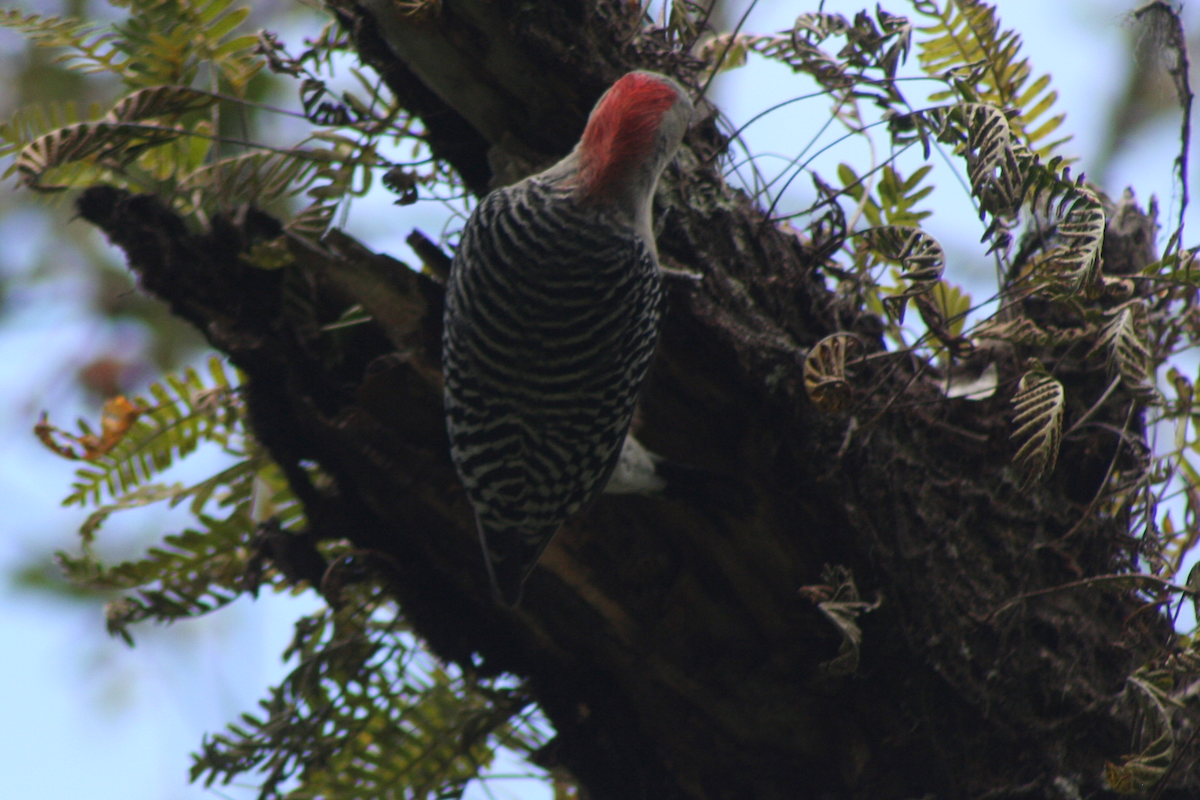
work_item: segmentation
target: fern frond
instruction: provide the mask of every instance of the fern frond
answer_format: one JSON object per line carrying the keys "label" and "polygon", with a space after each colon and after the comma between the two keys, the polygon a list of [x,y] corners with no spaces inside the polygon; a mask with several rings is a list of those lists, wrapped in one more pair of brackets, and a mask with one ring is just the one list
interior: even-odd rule
{"label": "fern frond", "polygon": [[176,460],[195,450],[203,440],[228,448],[240,431],[240,402],[218,359],[214,356],[209,363],[212,380],[207,386],[194,369],[189,368],[180,375],[167,375],[164,383],[154,383],[150,388],[154,402],[139,397],[134,403],[144,410],[119,443],[104,455],[77,471],[72,493],[63,501],[64,505],[99,504],[105,494],[116,500],[132,489],[151,480],[174,464]]}
{"label": "fern frond", "polygon": [[869,248],[884,260],[900,267],[899,277],[908,283],[908,288],[886,297],[883,301],[885,306],[902,324],[907,300],[933,290],[941,279],[945,265],[945,254],[940,244],[935,238],[918,228],[888,225],[865,230],[862,234]]}
{"label": "fern frond", "polygon": [[888,226],[919,227],[920,221],[932,215],[931,210],[914,211],[913,207],[935,190],[932,185],[921,186],[921,182],[932,169],[928,164],[920,167],[907,178],[891,165],[886,165],[881,169],[877,189],[878,198],[872,195],[864,177],[860,177],[849,164],[841,163],[836,170],[846,193],[859,203],[863,214],[873,227]]}
{"label": "fern frond", "polygon": [[178,190],[184,194],[201,190],[213,204],[231,206],[246,202],[253,202],[258,205],[265,206],[304,190],[315,180],[320,166],[309,151],[296,150],[276,153],[259,152],[223,159],[195,170],[180,181]]}
{"label": "fern frond", "polygon": [[1126,679],[1139,710],[1139,740],[1151,742],[1143,751],[1125,756],[1119,766],[1111,762],[1105,763],[1105,778],[1110,787],[1120,794],[1133,794],[1153,788],[1170,770],[1175,763],[1176,737],[1169,708],[1179,703],[1168,693],[1175,680],[1167,671],[1158,671],[1144,666]]}
{"label": "fern frond", "polygon": [[81,171],[102,172],[111,166],[101,163],[111,160],[118,164],[127,163],[148,148],[163,144],[184,135],[188,131],[171,126],[136,124],[157,117],[177,118],[183,114],[204,109],[216,103],[218,99],[211,94],[179,86],[160,86],[134,92],[124,97],[101,119],[93,108],[92,121],[82,122],[75,108],[69,104],[30,108],[19,111],[10,122],[0,126],[0,155],[20,151],[7,173],[19,172],[26,186],[46,192],[80,185],[80,177],[59,174],[57,184],[49,185],[42,179],[48,171],[82,161],[89,162],[75,167]]}
{"label": "fern frond", "polygon": [[1008,118],[1000,107],[982,103],[960,103],[932,109],[916,117],[919,123],[927,126],[940,141],[954,145],[957,153],[966,159],[972,193],[980,202],[980,213],[1002,218],[1014,215],[1020,206],[1025,191],[1025,172]]}
{"label": "fern frond", "polygon": [[804,383],[807,395],[816,408],[823,413],[837,414],[845,411],[849,406],[852,396],[852,388],[846,376],[847,359],[848,351],[853,347],[861,352],[862,344],[853,334],[835,333],[824,338],[814,345],[806,357],[804,367]]}
{"label": "fern frond", "polygon": [[[1027,59],[1020,58],[1021,38],[1011,30],[1002,31],[994,8],[981,0],[946,0],[942,6],[937,0],[913,0],[917,12],[937,20],[931,27],[919,29],[931,37],[919,42],[919,62],[926,73],[934,77],[954,79],[959,99],[1013,109],[1018,113],[1010,122],[1017,140],[1040,157],[1049,157],[1055,148],[1068,141],[1070,136],[1049,143],[1043,141],[1063,123],[1065,114],[1045,118],[1058,96],[1050,87],[1050,76],[1046,74],[1029,83],[1033,71]],[[948,91],[931,96],[936,101],[947,99],[955,94]]]}
{"label": "fern frond", "polygon": [[1149,389],[1149,370],[1151,355],[1146,343],[1147,325],[1146,307],[1142,302],[1133,301],[1115,310],[1113,320],[1104,328],[1090,354],[1103,350],[1107,350],[1107,364],[1110,377],[1118,375],[1131,391],[1140,392]]}
{"label": "fern frond", "polygon": [[1025,316],[1003,322],[1000,322],[993,318],[976,329],[973,335],[974,339],[1003,341],[1018,345],[1041,348],[1052,348],[1070,345],[1091,339],[1096,333],[1096,327],[1090,324],[1081,327],[1060,329],[1056,328],[1044,329]]}
{"label": "fern frond", "polygon": [[[77,186],[78,182],[63,174],[57,174],[57,182],[47,183],[42,180],[50,171],[79,162],[76,168],[104,170],[126,164],[146,149],[166,143],[186,134],[185,129],[148,125],[101,122],[89,122],[64,127],[42,136],[22,148],[11,170],[20,173],[22,182],[28,187],[40,191],[59,191]],[[103,162],[112,162],[111,167]]]}
{"label": "fern frond", "polygon": [[94,589],[135,590],[131,594],[110,603],[106,612],[108,631],[132,643],[128,626],[146,619],[154,619],[163,622],[198,616],[227,605],[243,593],[256,590],[258,577],[252,574],[250,564],[254,554],[251,540],[257,527],[240,508],[223,520],[201,515],[197,519],[205,528],[164,537],[162,546],[149,549],[145,558],[107,568],[87,553],[78,557],[59,552],[57,559],[71,581]]}
{"label": "fern frond", "polygon": [[328,230],[332,222],[337,206],[327,203],[317,202],[311,204],[294,216],[284,226],[286,230],[313,242],[319,242],[321,238]]}
{"label": "fern frond", "polygon": [[117,102],[106,116],[104,120],[114,123],[132,123],[155,117],[176,116],[210,107],[217,102],[218,98],[210,93],[195,90],[185,86],[163,85],[140,90],[127,95]]}
{"label": "fern frond", "polygon": [[1008,229],[1014,223],[1021,208],[1025,205],[1054,225],[1063,248],[1054,259],[1040,261],[1053,264],[1056,279],[1069,291],[1091,290],[1098,282],[1099,257],[1103,241],[1105,222],[1103,207],[1094,192],[1079,179],[1073,180],[1061,157],[1044,162],[1016,139],[1008,116],[998,107],[980,103],[960,103],[914,114],[912,118],[922,130],[951,145],[966,160],[972,193],[979,201],[981,219],[992,218],[983,240],[992,240],[994,249],[1007,247],[1010,239]]}
{"label": "fern frond", "polygon": [[112,514],[118,511],[146,506],[173,499],[186,491],[182,484],[149,484],[138,487],[122,496],[115,502],[101,506],[89,515],[80,529],[80,534],[86,544],[94,539],[95,533]]}
{"label": "fern frond", "polygon": [[913,299],[930,334],[939,342],[953,352],[958,352],[965,343],[962,334],[968,313],[972,306],[971,295],[958,286],[941,279],[933,286],[931,291],[915,295]]}
{"label": "fern frond", "polygon": [[1026,489],[1053,471],[1061,442],[1065,395],[1061,383],[1046,372],[1040,364],[1036,364],[1021,379],[1012,402],[1016,413],[1013,423],[1014,430],[1010,438],[1021,443],[1012,463],[1021,478],[1021,486]]}
{"label": "fern frond", "polygon": [[[79,111],[73,102],[68,102],[29,106],[17,110],[9,121],[0,125],[0,157],[17,152],[31,142],[55,129],[69,126],[84,120],[84,116]],[[87,114],[87,119],[98,119],[100,115],[99,107],[94,104]],[[6,174],[10,174],[15,170],[10,166]]]}
{"label": "fern frond", "polygon": [[191,769],[191,778],[226,782],[247,771],[263,772],[262,796],[274,796],[280,783],[296,784],[288,796],[344,798],[455,797],[492,761],[494,748],[502,743],[528,753],[543,743],[541,734],[522,725],[522,713],[531,701],[521,691],[499,687],[430,665],[403,634],[403,626],[385,618],[379,600],[363,597],[361,586],[351,586],[355,598],[336,613],[328,609],[299,621],[290,654],[299,655],[299,665],[262,705],[262,716],[246,715],[226,733],[207,738]]}
{"label": "fern frond", "polygon": [[1061,174],[1056,170],[1062,161],[1056,158],[1046,165],[1035,159],[1026,163],[1025,196],[1030,207],[1056,225],[1056,237],[1063,241],[1060,252],[1048,262],[1053,264],[1054,277],[1062,283],[1066,292],[1092,291],[1099,285],[1100,275],[1099,267],[1105,232],[1106,219],[1102,203],[1092,190],[1083,184],[1082,179],[1071,181],[1069,168],[1065,168]]}
{"label": "fern frond", "polygon": [[72,51],[55,60],[66,63],[69,68],[78,69],[86,73],[105,72],[123,74],[127,61],[117,59],[122,54],[115,42],[116,36],[110,31],[103,31],[90,23],[71,18],[49,17],[38,14],[23,14],[17,10],[0,11],[0,26],[17,30],[40,46],[67,48]]}
{"label": "fern frond", "polygon": [[[774,35],[724,34],[708,39],[697,51],[697,57],[714,62],[723,56],[722,63],[712,63],[710,69],[719,72],[743,66],[750,51],[766,58],[785,64],[796,72],[808,74],[826,89],[833,91],[854,87],[865,96],[876,96],[864,88],[874,81],[865,77],[866,70],[879,70],[884,81],[877,86],[890,99],[899,99],[892,91],[890,80],[894,78],[897,67],[906,58],[911,46],[912,27],[907,19],[877,8],[875,20],[863,12],[852,22],[840,14],[820,12],[804,13],[797,18],[791,31]],[[835,57],[818,46],[827,39],[841,36],[846,38],[846,44]]]}
{"label": "fern frond", "polygon": [[245,7],[231,8],[231,0],[179,0],[170,4],[136,4],[129,18],[113,26],[118,46],[128,54],[127,79],[133,86],[191,85],[198,76],[201,64],[207,64],[239,94],[266,62],[249,51],[257,44],[257,36],[249,35],[227,38],[248,17],[249,9]]}
{"label": "fern frond", "polygon": [[[215,105],[218,98],[207,92],[197,91],[184,86],[157,86],[132,93],[118,101],[103,119],[61,127],[24,144],[9,172],[19,172],[27,187],[43,191],[55,191],[79,186],[79,179],[63,173],[55,173],[56,182],[50,183],[46,180],[47,173],[72,165],[78,170],[104,171],[118,169],[150,150],[180,139],[188,140],[181,153],[159,158],[149,167],[161,178],[171,177],[178,169],[197,163],[207,151],[211,138],[211,126],[207,119],[194,123],[190,129],[170,123],[183,115]],[[15,139],[21,133],[15,122],[0,132]],[[148,124],[144,120],[166,117],[166,124]],[[199,139],[199,145],[190,144],[191,139]]]}

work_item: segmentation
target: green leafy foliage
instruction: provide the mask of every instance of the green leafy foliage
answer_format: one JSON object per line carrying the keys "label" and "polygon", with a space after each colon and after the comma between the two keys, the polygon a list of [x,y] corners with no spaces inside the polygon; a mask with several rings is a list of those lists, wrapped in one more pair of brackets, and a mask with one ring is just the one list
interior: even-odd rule
{"label": "green leafy foliage", "polygon": [[46,16],[10,9],[0,13],[0,25],[20,32],[32,41],[42,46],[68,49],[68,53],[60,56],[57,60],[85,73],[102,72],[120,73],[121,67],[119,59],[123,51],[113,44],[114,34],[99,27],[80,20]]}
{"label": "green leafy foliage", "polygon": [[[101,182],[154,193],[169,200],[185,215],[209,213],[249,201],[271,208],[302,192],[323,203],[334,204],[369,191],[375,167],[391,165],[378,156],[378,141],[384,136],[399,138],[409,134],[396,102],[381,96],[380,86],[355,71],[369,98],[343,91],[338,102],[322,99],[333,95],[309,67],[329,64],[326,53],[345,45],[327,30],[320,42],[327,50],[312,49],[301,58],[292,58],[271,34],[234,35],[250,10],[232,7],[232,0],[128,0],[129,17],[105,30],[76,21],[7,12],[0,23],[23,32],[40,45],[66,50],[57,60],[85,72],[102,72],[119,77],[129,90],[106,115],[93,107],[84,119],[71,106],[22,111],[0,129],[0,154],[17,153],[8,173],[16,172],[29,188],[55,192]],[[277,149],[222,134],[221,114],[242,116],[248,104],[243,98],[264,65],[281,74],[304,78],[302,99],[307,119],[327,127],[313,131],[305,144]],[[447,174],[439,167],[414,176],[418,184],[447,180]],[[316,216],[309,214],[308,224],[291,229],[300,235],[321,235],[309,229]],[[221,150],[235,144],[244,152],[225,156]]]}
{"label": "green leafy foliage", "polygon": [[914,206],[929,195],[935,188],[930,185],[920,185],[932,168],[928,165],[922,166],[906,179],[891,165],[884,165],[877,188],[878,200],[874,195],[865,178],[858,176],[850,165],[842,163],[838,167],[838,175],[846,192],[860,205],[863,214],[872,226],[917,227],[923,219],[931,215],[931,211],[912,211]]}
{"label": "green leafy foliage", "polygon": [[936,283],[927,294],[916,295],[915,299],[923,321],[931,335],[946,348],[956,351],[962,343],[968,314],[972,306],[972,296],[961,288],[942,279]]}
{"label": "green leafy foliage", "polygon": [[[469,675],[454,674],[432,662],[410,636],[396,609],[376,586],[358,583],[345,594],[342,605],[298,620],[294,640],[286,655],[298,658],[298,665],[261,705],[261,716],[247,714],[227,732],[207,739],[192,768],[193,779],[204,777],[206,786],[257,770],[265,775],[259,798],[449,798],[460,797],[467,784],[488,765],[498,744],[528,754],[544,743],[544,734],[528,722],[530,701],[523,691]],[[280,785],[294,783],[285,793]]]}
{"label": "green leafy foliage", "polygon": [[[128,625],[149,618],[163,621],[198,616],[225,605],[246,591],[256,591],[261,578],[251,567],[256,553],[254,538],[266,508],[277,524],[292,526],[302,521],[301,511],[279,471],[244,428],[240,401],[218,358],[210,359],[211,383],[205,384],[194,369],[152,385],[153,404],[141,397],[133,402],[141,412],[113,447],[77,472],[77,481],[65,504],[98,505],[79,530],[85,545],[81,555],[59,553],[59,561],[72,581],[91,590],[133,592],[109,605],[108,630],[132,642]],[[94,555],[91,545],[100,527],[115,512],[157,503],[188,504],[199,528],[166,537],[160,547],[151,548],[143,558],[108,567]],[[192,486],[149,482],[203,444],[217,445],[236,460],[233,465]],[[272,572],[266,578],[273,582],[278,576]],[[106,495],[112,502],[99,504]]]}
{"label": "green leafy foliage", "polygon": [[[78,471],[72,492],[64,501],[64,505],[99,504],[103,496],[117,499],[172,466],[176,460],[194,452],[201,442],[210,442],[236,453],[238,437],[245,436],[241,429],[241,409],[235,388],[230,382],[220,361],[214,357],[209,362],[212,385],[206,385],[194,369],[186,369],[182,375],[167,375],[163,382],[150,385],[152,399],[138,398],[135,403],[143,412],[117,446]],[[213,493],[199,493],[201,506]],[[85,423],[81,423],[85,433],[89,432]]]}
{"label": "green leafy foliage", "polygon": [[[378,156],[379,141],[410,137],[417,162],[404,168],[406,202],[416,201],[420,187],[439,184],[456,191],[457,179],[438,161],[420,171],[422,143],[408,132],[408,120],[374,80],[354,70],[364,94],[328,91],[318,71],[332,69],[331,53],[346,47],[342,33],[329,26],[303,56],[294,59],[272,35],[237,36],[247,12],[224,0],[133,0],[121,3],[129,17],[108,28],[9,12],[0,23],[25,31],[38,44],[63,50],[57,61],[79,71],[117,76],[127,91],[107,108],[93,106],[83,113],[68,105],[23,110],[0,129],[1,153],[14,156],[11,169],[29,189],[60,191],[101,182],[153,192],[202,226],[209,213],[247,203],[277,208],[302,191],[315,201],[286,223],[287,232],[316,241],[326,232],[340,203],[371,188],[375,168],[393,166]],[[59,563],[77,590],[108,598],[108,631],[132,644],[138,622],[167,623],[208,614],[265,585],[280,590],[305,588],[306,581],[276,563],[280,546],[311,547],[304,512],[279,468],[246,428],[240,392],[215,358],[204,377],[190,368],[151,385],[149,393],[108,410],[98,434],[83,420],[76,435],[42,422],[38,433],[56,452],[85,462],[65,503],[90,508],[79,553],[59,553]],[[300,661],[292,675],[263,705],[265,718],[251,717],[205,743],[192,775],[213,783],[261,771],[263,796],[299,797],[455,797],[489,764],[498,745],[528,753],[545,742],[539,729],[529,724],[530,699],[519,689],[446,670],[422,651],[378,588],[344,578],[331,609],[301,621],[291,655]],[[300,81],[304,116],[317,127],[299,146],[276,147],[225,137],[222,117],[259,108],[242,99],[263,67]],[[134,558],[111,565],[98,556],[95,542],[112,514],[155,504],[187,507],[193,521]],[[216,474],[190,485],[162,479],[181,460],[204,447],[221,449],[231,462]],[[257,243],[245,259],[259,268],[282,269],[292,260],[277,253],[279,241]],[[320,542],[320,556],[341,565],[354,558],[343,542]]]}
{"label": "green leafy foliage", "polygon": [[[287,797],[387,798],[455,797],[490,764],[497,745],[529,753],[544,743],[544,733],[529,723],[529,699],[523,692],[466,675],[454,675],[431,661],[413,640],[393,604],[376,585],[359,583],[353,563],[364,558],[333,542],[325,550],[350,578],[331,567],[324,590],[339,599],[334,607],[301,620],[290,651],[300,661],[287,680],[262,705],[265,716],[244,715],[241,723],[205,742],[192,771],[193,779],[228,781],[247,772],[263,771],[261,797],[282,797],[281,784],[296,777],[300,784],[286,792]],[[266,536],[302,536],[304,516],[281,473],[243,426],[243,408],[218,359],[212,359],[208,384],[193,369],[151,387],[154,404],[141,397],[132,402],[141,413],[95,467],[83,467],[68,503],[97,503],[105,494],[113,500],[96,508],[80,530],[86,544],[81,555],[59,553],[59,562],[74,585],[93,591],[122,593],[107,606],[108,630],[132,643],[131,625],[149,619],[165,622],[208,614],[266,583],[282,589],[294,582],[262,559]],[[198,526],[169,536],[138,559],[108,566],[95,556],[90,543],[112,513],[156,503],[188,504]],[[234,464],[192,486],[148,482],[202,444],[216,444],[236,459]]]}
{"label": "green leafy foliage", "polygon": [[[755,52],[767,58],[785,63],[797,72],[808,74],[833,94],[850,91],[861,97],[879,97],[886,103],[900,98],[893,88],[896,71],[911,49],[912,26],[906,18],[877,9],[875,19],[863,10],[851,21],[842,15],[822,12],[805,13],[799,16],[791,32],[770,36],[746,34],[717,36],[705,42],[697,52],[702,59],[713,61],[726,54],[721,63],[713,66],[718,71],[735,68],[744,64],[747,52]],[[834,56],[819,46],[834,36],[844,38],[847,44]]]}
{"label": "green leafy foliage", "polygon": [[1069,137],[1046,143],[1042,141],[1059,128],[1065,117],[1064,113],[1045,118],[1057,98],[1057,92],[1050,88],[1050,77],[1047,73],[1028,83],[1033,73],[1028,59],[1020,58],[1021,39],[1015,32],[1001,30],[995,8],[980,0],[945,0],[943,5],[936,0],[914,0],[913,4],[918,12],[935,20],[934,24],[920,30],[930,36],[921,40],[919,44],[921,66],[928,75],[946,78],[951,87],[931,97],[936,101],[956,97],[966,102],[987,104],[1014,113],[1010,123],[1019,142],[1042,157],[1049,157],[1057,147],[1069,141]]}

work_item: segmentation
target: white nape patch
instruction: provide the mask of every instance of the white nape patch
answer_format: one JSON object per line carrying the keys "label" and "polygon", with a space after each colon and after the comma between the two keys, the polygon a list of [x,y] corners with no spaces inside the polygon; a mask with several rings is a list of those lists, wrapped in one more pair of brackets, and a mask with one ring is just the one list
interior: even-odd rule
{"label": "white nape patch", "polygon": [[603,493],[608,494],[652,494],[661,492],[666,486],[666,481],[656,473],[655,457],[647,450],[631,435],[627,435],[617,464]]}

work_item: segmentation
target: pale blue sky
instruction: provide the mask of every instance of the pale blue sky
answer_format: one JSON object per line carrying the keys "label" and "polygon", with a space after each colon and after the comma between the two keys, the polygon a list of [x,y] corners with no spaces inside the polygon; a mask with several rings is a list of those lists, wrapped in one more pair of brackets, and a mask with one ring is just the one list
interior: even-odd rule
{"label": "pale blue sky", "polygon": [[[176,800],[224,796],[185,783],[189,757],[203,736],[250,709],[285,672],[277,657],[290,637],[293,618],[314,606],[314,598],[262,597],[173,629],[142,629],[134,651],[105,637],[99,611],[0,588],[0,639],[9,645],[0,663],[0,768],[6,795],[14,800]],[[56,505],[70,483],[72,466],[46,452],[29,434],[39,410],[49,407],[64,421],[86,410],[64,376],[113,344],[140,347],[139,331],[103,327],[87,314],[87,287],[54,284],[53,290],[29,290],[10,303],[11,312],[0,319],[0,497],[5,513],[0,535],[0,570],[50,546],[68,548],[83,513]],[[1052,73],[1067,120],[1064,129],[1076,136],[1065,150],[1080,156],[1084,171],[1100,146],[1099,132],[1123,80],[1121,15],[1129,6],[1116,0],[998,0],[1004,25],[1020,30],[1036,71]],[[948,176],[939,175],[932,228],[950,254],[949,278],[977,287],[992,274],[977,242],[982,230],[963,195],[955,194]],[[1143,135],[1113,168],[1107,188],[1114,195],[1131,183],[1143,201],[1156,192],[1165,211],[1171,205],[1170,169],[1177,118]],[[348,229],[372,246],[410,259],[402,239],[414,225],[436,235],[445,213],[433,203],[399,210],[379,191],[352,208]],[[800,91],[788,70],[752,58],[748,67],[718,79],[714,99],[736,123]],[[758,151],[796,152],[824,118],[829,102],[816,98],[780,112],[748,129],[746,137]],[[4,268],[19,270],[58,235],[32,215],[9,221],[0,233],[9,254]],[[148,509],[112,522],[103,541],[129,546],[149,533],[178,528],[184,516]],[[762,0],[743,30],[764,33],[789,27],[794,16],[816,4]],[[546,789],[497,781],[491,790],[530,800],[549,798]],[[829,176],[838,160],[854,161],[855,153],[835,150],[818,168]],[[863,3],[827,2],[826,9],[853,14]],[[907,13],[903,3],[891,2],[889,11]],[[226,796],[250,797],[250,791],[233,789]],[[191,474],[204,474],[204,464],[193,464]],[[1192,242],[1200,230],[1192,213]],[[797,186],[797,203],[808,186]],[[487,797],[477,786],[470,796]]]}

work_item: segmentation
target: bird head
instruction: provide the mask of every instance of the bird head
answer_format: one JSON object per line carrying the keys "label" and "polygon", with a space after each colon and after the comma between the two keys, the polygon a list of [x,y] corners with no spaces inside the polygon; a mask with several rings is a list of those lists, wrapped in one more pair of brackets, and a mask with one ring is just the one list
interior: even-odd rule
{"label": "bird head", "polygon": [[623,76],[601,97],[592,111],[580,141],[570,156],[547,173],[547,177],[562,178],[582,202],[615,208],[637,226],[649,228],[650,208],[659,176],[676,153],[693,115],[693,105],[685,89],[673,79],[649,71],[634,71]]}

